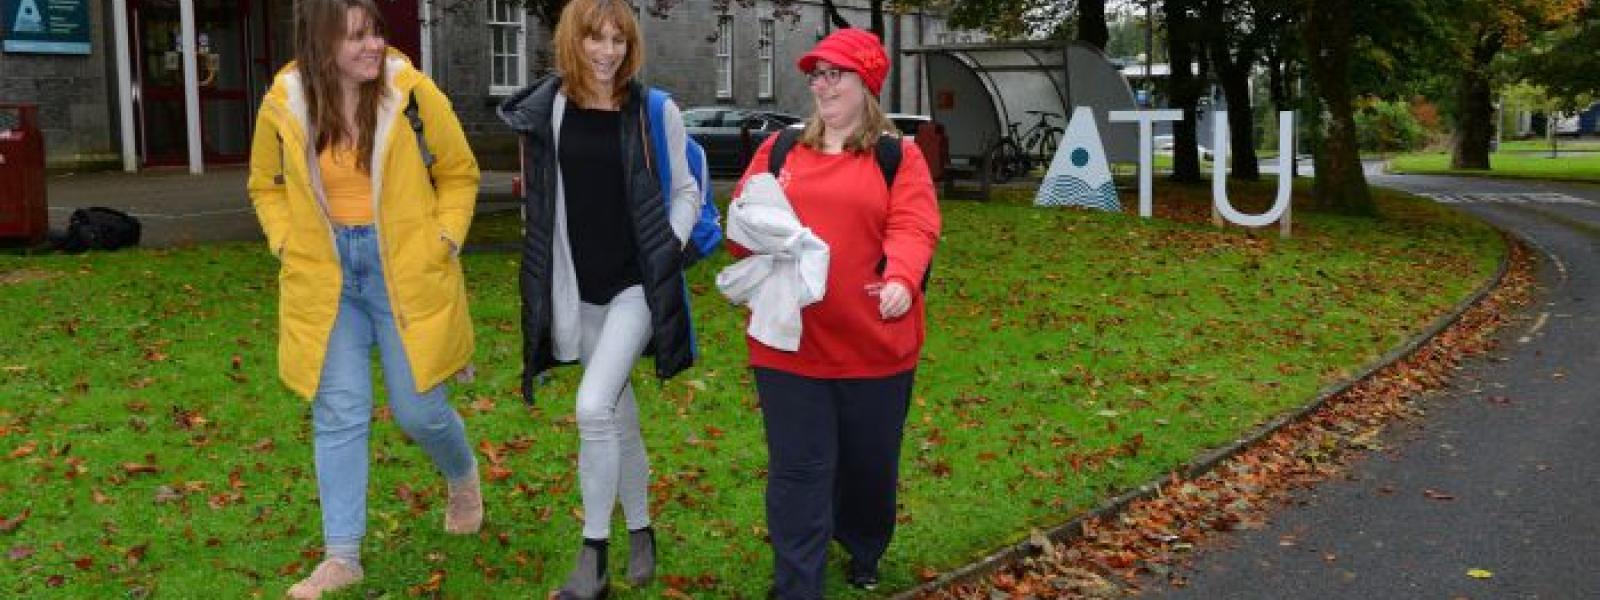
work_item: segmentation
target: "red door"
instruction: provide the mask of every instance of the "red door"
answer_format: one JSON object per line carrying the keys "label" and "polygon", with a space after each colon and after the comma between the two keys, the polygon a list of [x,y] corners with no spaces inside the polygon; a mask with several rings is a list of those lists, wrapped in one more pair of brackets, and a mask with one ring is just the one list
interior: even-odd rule
{"label": "red door", "polygon": [[388,30],[387,40],[389,45],[405,53],[415,65],[421,66],[420,41],[421,24],[419,12],[420,0],[379,0],[377,4],[381,11]]}

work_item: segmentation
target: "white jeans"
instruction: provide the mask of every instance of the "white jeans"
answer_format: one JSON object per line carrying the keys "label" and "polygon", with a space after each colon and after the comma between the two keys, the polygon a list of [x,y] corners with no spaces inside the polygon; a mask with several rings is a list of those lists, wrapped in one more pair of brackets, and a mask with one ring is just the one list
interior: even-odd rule
{"label": "white jeans", "polygon": [[648,506],[649,466],[641,436],[639,414],[629,377],[651,334],[651,315],[641,286],[632,286],[621,292],[607,305],[580,304],[582,378],[577,391],[575,412],[580,436],[579,475],[584,513],[583,537],[591,539],[609,539],[612,510],[620,499],[628,529],[639,529],[650,525]]}

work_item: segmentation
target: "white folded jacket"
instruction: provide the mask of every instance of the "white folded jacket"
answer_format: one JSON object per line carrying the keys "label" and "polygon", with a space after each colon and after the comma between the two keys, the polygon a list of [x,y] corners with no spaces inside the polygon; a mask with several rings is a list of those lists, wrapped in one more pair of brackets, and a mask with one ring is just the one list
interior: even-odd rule
{"label": "white folded jacket", "polygon": [[719,290],[733,303],[750,307],[751,317],[747,333],[755,340],[776,349],[790,351],[798,350],[802,332],[801,309],[822,299],[825,295],[830,253],[827,243],[801,224],[783,191],[771,173],[759,173],[745,182],[741,195],[731,203],[727,219],[727,238],[749,250],[752,254],[719,272],[715,281]]}

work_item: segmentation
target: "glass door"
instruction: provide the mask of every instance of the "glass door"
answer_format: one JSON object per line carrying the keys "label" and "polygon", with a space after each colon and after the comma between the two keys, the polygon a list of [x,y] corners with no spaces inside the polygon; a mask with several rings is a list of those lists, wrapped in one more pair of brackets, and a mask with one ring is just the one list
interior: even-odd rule
{"label": "glass door", "polygon": [[[195,0],[195,26],[200,108],[202,158],[207,164],[238,163],[247,160],[250,140],[252,97],[250,70],[251,61],[250,0]],[[181,21],[178,0],[131,0],[129,6],[135,57],[136,112],[140,152],[147,166],[178,165],[187,164],[188,144],[183,78]]]}

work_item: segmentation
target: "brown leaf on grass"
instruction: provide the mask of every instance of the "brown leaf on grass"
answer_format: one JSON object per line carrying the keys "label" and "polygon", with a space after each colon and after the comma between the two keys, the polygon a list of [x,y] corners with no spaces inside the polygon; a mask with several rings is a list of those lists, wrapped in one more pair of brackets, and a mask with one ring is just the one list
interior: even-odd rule
{"label": "brown leaf on grass", "polygon": [[258,453],[267,453],[275,450],[275,439],[268,437],[267,438],[263,438],[250,447],[250,451]]}
{"label": "brown leaf on grass", "polygon": [[278,569],[278,574],[283,577],[290,577],[299,574],[303,569],[303,562],[296,560],[284,565]]}
{"label": "brown leaf on grass", "polygon": [[496,403],[491,397],[479,395],[470,405],[472,409],[481,413],[491,412],[496,408]]}
{"label": "brown leaf on grass", "polygon": [[159,466],[148,463],[141,463],[125,462],[120,465],[121,470],[128,475],[147,474],[159,473],[161,470]]}
{"label": "brown leaf on grass", "polygon": [[20,545],[11,548],[7,554],[8,559],[14,561],[23,560],[32,557],[36,552],[33,546],[29,545]]}
{"label": "brown leaf on grass", "polygon": [[706,424],[703,431],[706,433],[706,437],[712,440],[721,439],[725,434],[724,430],[715,426],[716,425]]}
{"label": "brown leaf on grass", "polygon": [[939,571],[929,566],[924,566],[918,569],[918,578],[924,582],[929,582],[939,578]]}
{"label": "brown leaf on grass", "polygon": [[84,555],[72,561],[73,565],[80,570],[86,571],[93,568],[94,562],[93,556]]}
{"label": "brown leaf on grass", "polygon": [[494,443],[486,439],[481,439],[478,445],[479,451],[489,460],[490,464],[497,465],[503,462],[500,450]]}
{"label": "brown leaf on grass", "polygon": [[22,512],[12,518],[0,519],[0,533],[14,533],[31,515],[31,508],[24,508]]}
{"label": "brown leaf on grass", "polygon": [[186,431],[203,426],[209,422],[207,418],[197,410],[191,410],[178,406],[173,406],[172,411],[173,424],[178,428]]}
{"label": "brown leaf on grass", "polygon": [[410,587],[408,591],[413,595],[436,594],[439,592],[447,574],[444,570],[435,570],[430,573],[428,580],[424,582]]}
{"label": "brown leaf on grass", "polygon": [[8,455],[10,459],[19,459],[33,454],[37,450],[38,444],[36,441],[29,441],[13,450]]}
{"label": "brown leaf on grass", "polygon": [[676,588],[670,587],[661,593],[664,598],[670,598],[674,600],[695,600],[694,597]]}
{"label": "brown leaf on grass", "polygon": [[485,477],[492,482],[498,482],[503,481],[511,477],[515,472],[498,464],[491,464],[486,471]]}
{"label": "brown leaf on grass", "polygon": [[51,575],[46,578],[45,583],[47,587],[55,588],[60,587],[65,584],[65,576],[58,574]]}
{"label": "brown leaf on grass", "polygon": [[125,552],[124,557],[125,561],[130,565],[136,565],[142,562],[148,550],[149,543],[140,544],[130,548]]}
{"label": "brown leaf on grass", "polygon": [[238,467],[236,466],[228,473],[229,487],[234,490],[240,490],[247,486],[242,480],[242,467]]}

